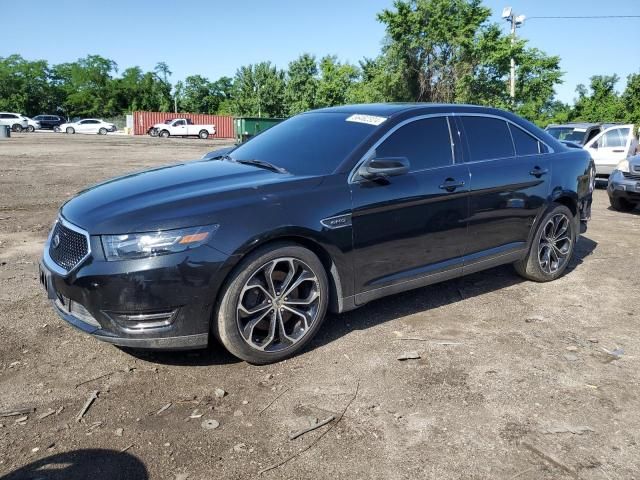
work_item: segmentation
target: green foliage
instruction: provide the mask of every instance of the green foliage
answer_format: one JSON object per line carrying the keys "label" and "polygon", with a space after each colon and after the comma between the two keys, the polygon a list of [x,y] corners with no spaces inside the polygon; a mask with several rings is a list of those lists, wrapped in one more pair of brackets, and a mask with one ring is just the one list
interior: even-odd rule
{"label": "green foliage", "polygon": [[[509,109],[541,125],[577,120],[610,122],[617,121],[640,123],[640,73],[630,75],[624,93],[616,92],[617,76],[593,76],[588,87],[578,85],[575,105],[569,106],[554,99],[554,89],[562,80],[558,57],[550,56],[520,40],[514,42],[498,25],[490,21],[491,11],[478,0],[394,0],[392,8],[382,10],[377,19],[387,27],[381,54],[374,58],[364,58],[356,65],[340,61],[336,55],[323,56],[318,62],[315,56],[305,53],[289,63],[286,72],[267,61],[239,67],[233,78],[223,77],[213,81],[197,73],[171,85],[171,68],[164,62],[158,62],[152,71],[145,72],[135,65],[119,73],[115,61],[96,55],[89,55],[74,62],[52,65],[43,60],[28,61],[18,55],[0,58],[0,110],[16,111],[31,115],[60,112],[69,117],[88,116],[117,116],[134,110],[171,111],[175,108],[185,112],[251,116],[284,117],[312,109],[349,103],[409,101],[472,103]],[[516,61],[516,95],[511,99],[508,89],[511,57]]]}

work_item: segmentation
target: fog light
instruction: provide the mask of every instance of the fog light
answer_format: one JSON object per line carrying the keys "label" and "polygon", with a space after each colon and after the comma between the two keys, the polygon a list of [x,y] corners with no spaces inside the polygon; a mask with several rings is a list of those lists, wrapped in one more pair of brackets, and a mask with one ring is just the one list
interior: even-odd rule
{"label": "fog light", "polygon": [[148,313],[129,312],[125,313],[105,312],[116,324],[122,328],[129,330],[141,330],[161,328],[170,326],[175,319],[178,309],[168,311]]}

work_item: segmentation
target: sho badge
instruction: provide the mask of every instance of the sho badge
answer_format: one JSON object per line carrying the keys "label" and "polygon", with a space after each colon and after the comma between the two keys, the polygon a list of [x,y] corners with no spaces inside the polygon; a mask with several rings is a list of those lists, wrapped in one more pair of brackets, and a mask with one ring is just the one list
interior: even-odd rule
{"label": "sho badge", "polygon": [[351,214],[345,214],[337,216],[328,218],[321,220],[322,225],[330,229],[335,229],[344,227],[351,226],[352,222],[351,221]]}

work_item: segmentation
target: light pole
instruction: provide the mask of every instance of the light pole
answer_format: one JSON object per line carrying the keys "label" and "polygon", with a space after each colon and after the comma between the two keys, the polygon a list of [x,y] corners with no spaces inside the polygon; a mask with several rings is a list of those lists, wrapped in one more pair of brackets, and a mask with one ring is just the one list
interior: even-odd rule
{"label": "light pole", "polygon": [[[526,18],[526,15],[516,15],[513,11],[512,7],[504,7],[502,14],[502,18],[511,23],[511,40],[512,48],[515,44],[516,38],[516,29],[521,26],[522,26]],[[512,54],[510,64],[510,96],[514,101],[515,97],[515,68],[516,70],[515,59]]]}

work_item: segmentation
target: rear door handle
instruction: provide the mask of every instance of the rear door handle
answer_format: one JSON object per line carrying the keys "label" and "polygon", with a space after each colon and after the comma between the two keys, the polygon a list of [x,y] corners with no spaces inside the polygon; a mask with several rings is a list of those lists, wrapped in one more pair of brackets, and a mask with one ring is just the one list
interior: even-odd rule
{"label": "rear door handle", "polygon": [[530,174],[531,175],[539,178],[540,177],[543,175],[547,174],[549,170],[546,168],[535,167],[534,169],[529,172]]}
{"label": "rear door handle", "polygon": [[464,186],[466,182],[462,181],[455,181],[457,180],[451,178],[447,178],[444,182],[444,183],[439,186],[440,189],[446,190],[450,192],[452,192],[456,189]]}

